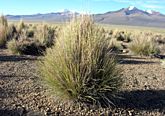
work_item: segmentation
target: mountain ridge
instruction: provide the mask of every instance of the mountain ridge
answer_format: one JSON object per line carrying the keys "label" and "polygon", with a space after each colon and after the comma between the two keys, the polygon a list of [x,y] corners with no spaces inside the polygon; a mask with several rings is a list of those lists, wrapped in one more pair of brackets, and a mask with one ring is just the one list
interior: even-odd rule
{"label": "mountain ridge", "polygon": [[[123,8],[116,11],[111,11],[99,14],[92,14],[94,18],[94,21],[98,23],[107,24],[123,25],[140,26],[158,27],[162,27],[165,28],[165,15],[159,12],[151,10],[145,10],[147,11],[141,10],[133,6],[131,6],[127,8]],[[81,13],[69,11],[69,10],[66,9],[62,12],[54,12],[42,14],[41,13],[30,15],[6,15],[7,19],[13,21],[18,21],[21,19],[27,21],[37,21],[56,22],[64,22],[68,21],[75,15],[77,16],[81,14]]]}

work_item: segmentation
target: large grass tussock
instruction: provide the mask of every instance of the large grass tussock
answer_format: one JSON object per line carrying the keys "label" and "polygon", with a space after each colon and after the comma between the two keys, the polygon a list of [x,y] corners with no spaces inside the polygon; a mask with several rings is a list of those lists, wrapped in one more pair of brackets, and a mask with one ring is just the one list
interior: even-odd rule
{"label": "large grass tussock", "polygon": [[71,21],[68,25],[61,30],[57,39],[54,47],[48,50],[46,55],[43,60],[40,64],[40,70],[43,78],[52,89],[58,97],[64,100],[79,101],[84,102],[88,102],[96,104],[101,104],[103,103],[107,105],[111,104],[110,98],[115,95],[114,93],[119,89],[122,83],[120,72],[122,71],[118,67],[115,59],[111,53],[111,51],[108,38],[106,39],[102,29],[95,25],[92,20],[89,16],[83,16],[80,18],[76,18]]}

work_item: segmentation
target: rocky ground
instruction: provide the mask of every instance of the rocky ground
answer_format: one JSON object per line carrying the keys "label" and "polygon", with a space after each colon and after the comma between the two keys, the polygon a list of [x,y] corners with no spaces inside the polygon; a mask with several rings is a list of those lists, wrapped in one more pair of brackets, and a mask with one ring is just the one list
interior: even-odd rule
{"label": "rocky ground", "polygon": [[153,59],[148,58],[134,57],[128,56],[123,58],[120,62],[120,66],[123,70],[123,79],[125,80],[125,84],[123,86],[119,96],[123,98],[115,101],[114,100],[115,106],[111,107],[101,108],[82,106],[83,105],[78,106],[68,107],[68,104],[64,104],[56,102],[53,96],[49,93],[47,89],[41,85],[39,77],[37,75],[36,67],[37,57],[31,56],[16,56],[9,54],[6,50],[0,49],[0,116],[43,116],[47,115],[49,116],[68,115],[77,116],[81,115],[85,115],[116,116],[161,116],[165,115],[165,69],[163,69],[160,63],[160,59],[153,58]]}

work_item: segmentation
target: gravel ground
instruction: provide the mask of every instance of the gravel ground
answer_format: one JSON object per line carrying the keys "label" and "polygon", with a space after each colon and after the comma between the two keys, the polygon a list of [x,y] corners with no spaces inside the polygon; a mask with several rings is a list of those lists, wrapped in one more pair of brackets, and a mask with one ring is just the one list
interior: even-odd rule
{"label": "gravel ground", "polygon": [[37,57],[31,56],[15,56],[10,54],[5,50],[0,49],[0,116],[42,116],[49,115],[47,116],[70,115],[74,116],[85,115],[90,115],[97,116],[95,115],[106,116],[161,116],[165,115],[165,70],[161,67],[159,59],[153,59],[137,57],[131,57],[124,58],[121,61],[119,66],[121,66],[123,70],[123,78],[125,81],[119,96],[123,98],[122,99],[114,101],[115,105],[116,106],[104,108],[89,107],[84,105],[68,107],[70,105],[56,102],[53,96],[49,94],[48,90],[39,84],[40,80],[37,75],[36,70],[36,65]]}

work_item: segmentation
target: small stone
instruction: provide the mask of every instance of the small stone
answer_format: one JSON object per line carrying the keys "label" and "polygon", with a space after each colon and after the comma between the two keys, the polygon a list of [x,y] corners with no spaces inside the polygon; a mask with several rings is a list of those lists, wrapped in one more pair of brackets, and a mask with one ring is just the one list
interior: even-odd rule
{"label": "small stone", "polygon": [[147,85],[144,85],[144,88],[147,89]]}
{"label": "small stone", "polygon": [[155,76],[152,78],[155,80],[157,80],[157,77]]}
{"label": "small stone", "polygon": [[26,111],[27,110],[23,107],[19,107],[21,106],[17,107],[17,112],[20,114],[18,115],[23,115]]}
{"label": "small stone", "polygon": [[60,116],[60,112],[59,111],[55,113],[56,116]]}
{"label": "small stone", "polygon": [[38,109],[40,109],[44,106],[38,106],[37,105]]}
{"label": "small stone", "polygon": [[131,116],[132,116],[132,112],[130,111],[128,111],[128,115]]}
{"label": "small stone", "polygon": [[28,116],[44,116],[43,113],[39,112],[30,111],[25,115]]}
{"label": "small stone", "polygon": [[52,109],[48,108],[47,107],[46,112],[51,112],[51,110]]}
{"label": "small stone", "polygon": [[126,53],[130,52],[128,51],[130,50],[125,50],[125,49],[121,52]]}
{"label": "small stone", "polygon": [[92,108],[90,111],[91,112],[93,112]]}
{"label": "small stone", "polygon": [[49,108],[47,108],[45,112],[45,115],[50,115],[51,113],[51,109]]}

